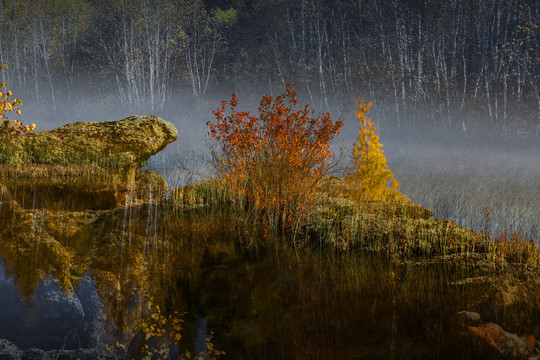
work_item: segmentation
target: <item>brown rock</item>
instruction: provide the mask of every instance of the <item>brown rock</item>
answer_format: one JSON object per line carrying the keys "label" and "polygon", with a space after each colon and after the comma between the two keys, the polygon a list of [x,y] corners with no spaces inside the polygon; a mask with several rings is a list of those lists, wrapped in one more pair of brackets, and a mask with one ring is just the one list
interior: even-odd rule
{"label": "brown rock", "polygon": [[530,344],[531,339],[527,338],[523,338],[505,331],[499,325],[492,323],[488,323],[477,326],[468,326],[466,333],[477,346],[481,352],[509,359],[525,359],[532,355],[533,350]]}
{"label": "brown rock", "polygon": [[480,322],[481,318],[480,314],[476,312],[466,311],[461,311],[455,314],[454,314],[452,319],[454,327],[461,329],[468,327],[466,326],[474,325]]}

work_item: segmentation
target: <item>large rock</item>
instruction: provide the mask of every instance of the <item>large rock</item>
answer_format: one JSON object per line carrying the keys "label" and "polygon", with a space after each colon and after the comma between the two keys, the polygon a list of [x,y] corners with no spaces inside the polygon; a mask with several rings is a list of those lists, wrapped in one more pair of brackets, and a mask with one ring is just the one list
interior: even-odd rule
{"label": "large rock", "polygon": [[22,135],[18,129],[18,124],[13,121],[0,121],[0,182],[7,186],[20,204],[46,203],[47,207],[54,206],[46,197],[50,194],[54,195],[55,203],[62,207],[66,204],[85,204],[84,209],[103,209],[126,204],[126,194],[133,191],[141,184],[141,180],[155,182],[155,186],[142,185],[160,192],[167,191],[168,187],[159,173],[153,176],[139,175],[136,170],[144,166],[150,157],[163,149],[178,136],[176,127],[156,116],[132,116],[119,121],[93,122],[80,122],[68,124],[56,129]]}
{"label": "large rock", "polygon": [[85,164],[116,167],[119,171],[143,167],[151,155],[155,154],[163,149],[178,136],[176,128],[171,124],[156,116],[132,116],[119,121],[91,122],[78,122],[65,125],[56,129],[31,133],[21,136],[17,128],[17,124],[12,121],[1,121],[0,126],[0,147],[1,151],[0,162],[9,165],[20,165],[26,163],[60,165]]}

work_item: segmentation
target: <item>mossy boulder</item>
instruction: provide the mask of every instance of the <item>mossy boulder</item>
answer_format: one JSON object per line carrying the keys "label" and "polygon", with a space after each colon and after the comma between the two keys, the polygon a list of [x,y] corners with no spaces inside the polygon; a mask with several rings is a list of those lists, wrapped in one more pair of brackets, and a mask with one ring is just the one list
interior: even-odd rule
{"label": "mossy boulder", "polygon": [[55,129],[30,133],[23,136],[18,130],[17,124],[13,121],[1,121],[0,126],[0,164],[16,166],[25,164],[70,165],[95,165],[119,171],[127,171],[144,166],[150,157],[163,149],[178,136],[176,128],[171,124],[156,116],[132,116],[119,121],[89,122],[81,122],[71,123]]}
{"label": "mossy boulder", "polygon": [[[52,130],[40,131],[23,135],[19,131],[18,124],[13,121],[0,121],[0,180],[15,194],[15,187],[24,188],[24,181],[31,183],[32,187],[47,187],[47,193],[54,191],[61,193],[79,196],[81,192],[88,194],[98,194],[103,197],[113,199],[112,205],[123,205],[127,192],[133,191],[139,186],[163,191],[167,187],[163,178],[158,174],[137,174],[137,170],[146,164],[150,157],[163,149],[171,142],[177,139],[178,133],[173,125],[156,116],[132,116],[119,121],[91,122],[75,122]],[[89,208],[102,208],[102,200],[96,205],[91,203]]]}

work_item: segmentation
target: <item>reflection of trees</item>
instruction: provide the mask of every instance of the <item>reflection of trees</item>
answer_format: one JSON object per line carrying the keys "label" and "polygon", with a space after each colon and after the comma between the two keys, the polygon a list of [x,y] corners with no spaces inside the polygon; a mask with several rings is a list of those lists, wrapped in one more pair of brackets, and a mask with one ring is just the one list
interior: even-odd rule
{"label": "reflection of trees", "polygon": [[165,312],[184,308],[185,292],[193,286],[204,251],[201,241],[207,242],[210,233],[200,233],[201,225],[196,225],[188,218],[181,220],[168,218],[162,206],[153,204],[123,207],[108,211],[84,211],[70,212],[63,209],[50,210],[45,208],[23,209],[14,201],[6,188],[2,187],[0,205],[0,254],[6,258],[9,272],[14,274],[23,295],[29,299],[44,277],[51,273],[66,292],[73,291],[73,282],[86,269],[90,270],[96,281],[96,286],[111,328],[132,338],[137,332],[139,321],[146,308],[142,303],[152,295]]}
{"label": "reflection of trees", "polygon": [[28,300],[43,276],[54,273],[55,278],[66,291],[71,292],[73,288],[70,276],[71,258],[67,250],[43,229],[42,224],[47,212],[38,210],[34,211],[23,211],[19,205],[12,199],[6,188],[0,185],[0,254],[6,258],[8,264],[7,271],[13,273],[24,297]]}

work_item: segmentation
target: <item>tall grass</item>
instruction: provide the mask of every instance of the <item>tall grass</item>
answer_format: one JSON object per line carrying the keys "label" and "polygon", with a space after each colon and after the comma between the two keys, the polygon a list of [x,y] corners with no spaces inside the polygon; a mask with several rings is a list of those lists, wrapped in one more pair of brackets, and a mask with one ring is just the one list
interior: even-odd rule
{"label": "tall grass", "polygon": [[[402,185],[400,190],[423,206],[416,206],[402,202],[388,201],[356,201],[347,194],[346,184],[334,177],[318,191],[316,203],[305,210],[305,221],[292,228],[284,237],[297,247],[320,245],[344,250],[359,249],[395,254],[414,255],[458,255],[468,257],[478,252],[486,254],[494,264],[503,260],[535,266],[539,264],[537,246],[529,241],[539,239],[540,195],[537,184],[540,177],[540,157],[534,157],[532,153],[503,150],[445,148],[441,146],[427,146],[406,144],[397,148],[390,146],[391,166]],[[263,223],[261,217],[255,210],[247,211],[244,199],[232,199],[214,182],[187,188],[180,202],[173,198],[172,202],[185,208],[197,202],[200,206],[218,204],[236,219],[238,226],[245,235]],[[196,179],[177,169],[166,174],[169,182],[179,184]],[[197,169],[204,168],[203,161],[195,162]],[[452,221],[476,231],[470,231],[455,225]],[[255,235],[249,241],[261,242]],[[156,164],[150,161],[150,167]]]}
{"label": "tall grass", "polygon": [[[437,218],[445,218],[472,229],[484,232],[486,228],[495,237],[518,233],[525,239],[540,241],[540,152],[532,150],[522,150],[481,147],[440,146],[404,143],[395,143],[390,146],[393,151],[388,151],[391,167],[401,185],[400,190],[416,202],[434,211]],[[485,209],[490,213],[489,221],[486,225],[484,217]]]}

